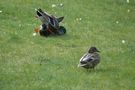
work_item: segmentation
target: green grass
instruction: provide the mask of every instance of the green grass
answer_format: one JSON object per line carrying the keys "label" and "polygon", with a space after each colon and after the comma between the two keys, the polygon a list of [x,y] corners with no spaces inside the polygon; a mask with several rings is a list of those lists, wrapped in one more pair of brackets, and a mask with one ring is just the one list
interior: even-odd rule
{"label": "green grass", "polygon": [[[126,0],[38,0],[0,0],[0,9],[3,13],[0,13],[0,90],[135,90],[135,69],[134,71],[135,63],[134,59],[135,57],[135,6],[135,0],[130,0],[130,3],[126,3]],[[45,10],[49,13],[58,16],[65,16],[64,21],[60,24],[67,28],[67,34],[62,36],[56,36],[46,38],[38,35],[34,37],[32,35],[34,28],[38,27],[41,22],[34,18],[35,13],[34,9],[39,7]],[[96,46],[101,52],[101,63],[97,66],[95,71],[88,71],[82,68],[77,68],[77,65],[81,56],[88,50],[90,46]],[[62,3],[64,4],[63,8],[58,6],[54,8],[51,7],[52,4],[59,4]],[[78,17],[83,19],[80,21],[76,20]],[[122,40],[126,40],[123,45]],[[129,8],[130,12],[127,12]],[[120,22],[117,24],[116,22]]]}

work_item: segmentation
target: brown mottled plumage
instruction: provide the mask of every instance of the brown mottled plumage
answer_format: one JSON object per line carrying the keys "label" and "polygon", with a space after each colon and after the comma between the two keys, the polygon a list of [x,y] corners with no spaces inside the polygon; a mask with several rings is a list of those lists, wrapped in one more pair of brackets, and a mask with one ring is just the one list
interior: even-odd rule
{"label": "brown mottled plumage", "polygon": [[78,67],[83,67],[87,69],[93,68],[94,70],[94,68],[100,61],[100,57],[98,53],[99,52],[96,47],[91,47],[88,52],[89,53],[84,54],[80,60],[79,65],[78,63]]}

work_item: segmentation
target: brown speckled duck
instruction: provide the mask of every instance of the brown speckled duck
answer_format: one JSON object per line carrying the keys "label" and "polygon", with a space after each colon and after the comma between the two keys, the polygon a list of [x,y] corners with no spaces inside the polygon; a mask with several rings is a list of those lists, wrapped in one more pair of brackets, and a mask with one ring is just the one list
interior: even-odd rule
{"label": "brown speckled duck", "polygon": [[100,60],[100,56],[99,56],[98,52],[101,52],[95,47],[91,47],[86,54],[84,54],[80,60],[79,65],[78,63],[78,67],[83,67],[87,69],[94,69],[94,68],[98,63],[99,65]]}

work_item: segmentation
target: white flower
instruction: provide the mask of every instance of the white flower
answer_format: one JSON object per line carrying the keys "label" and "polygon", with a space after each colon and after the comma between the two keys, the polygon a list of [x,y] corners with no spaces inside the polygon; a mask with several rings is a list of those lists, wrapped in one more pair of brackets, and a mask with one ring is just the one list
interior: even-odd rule
{"label": "white flower", "polygon": [[127,0],[127,3],[129,3],[129,0]]}
{"label": "white flower", "polygon": [[33,33],[33,36],[36,36],[36,33]]}
{"label": "white flower", "polygon": [[82,18],[79,18],[79,20],[82,20]]}
{"label": "white flower", "polygon": [[80,20],[81,22],[82,18],[76,18],[77,22],[78,21]]}
{"label": "white flower", "polygon": [[118,22],[120,21],[116,21],[116,24],[120,23]]}
{"label": "white flower", "polygon": [[123,45],[125,42],[125,40],[122,40]]}
{"label": "white flower", "polygon": [[56,7],[56,5],[54,4],[52,4],[52,8]]}
{"label": "white flower", "polygon": [[1,9],[0,12],[1,13],[2,13]]}
{"label": "white flower", "polygon": [[20,27],[23,25],[19,24],[19,28]]}
{"label": "white flower", "polygon": [[37,11],[36,7],[35,10],[36,11]]}
{"label": "white flower", "polygon": [[61,2],[60,4],[61,8],[63,5]]}
{"label": "white flower", "polygon": [[128,9],[127,12],[130,12],[130,9]]}

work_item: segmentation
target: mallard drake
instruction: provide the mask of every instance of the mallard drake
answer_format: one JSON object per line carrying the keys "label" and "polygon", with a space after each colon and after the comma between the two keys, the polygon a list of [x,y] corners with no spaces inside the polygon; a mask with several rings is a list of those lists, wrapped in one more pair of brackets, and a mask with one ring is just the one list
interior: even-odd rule
{"label": "mallard drake", "polygon": [[52,34],[53,35],[62,35],[66,33],[66,29],[62,26],[59,25],[59,23],[64,19],[63,15],[62,17],[56,17],[52,15],[50,15],[46,12],[42,11],[39,7],[39,9],[35,9],[36,11],[36,18],[37,16],[38,20],[39,18],[42,23],[41,28],[37,31],[39,32],[41,36],[46,36],[46,37]]}
{"label": "mallard drake", "polygon": [[100,61],[100,57],[98,53],[99,52],[101,52],[95,47],[91,47],[86,54],[83,55],[79,62],[78,67],[83,67],[87,69],[92,69],[90,68],[94,69],[94,68]]}

